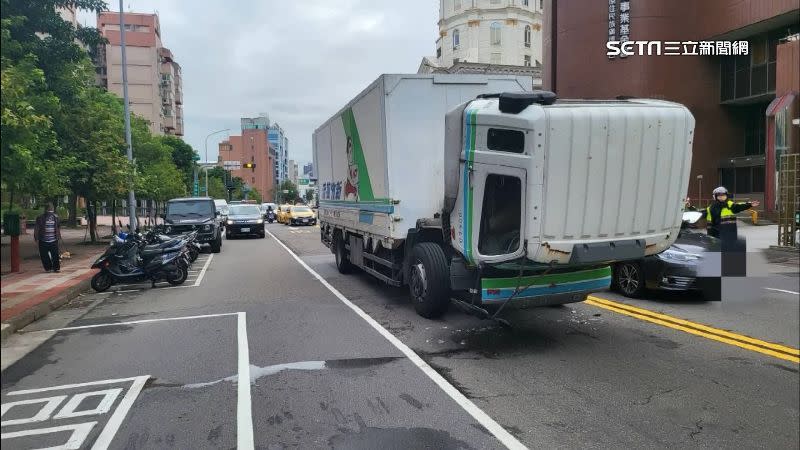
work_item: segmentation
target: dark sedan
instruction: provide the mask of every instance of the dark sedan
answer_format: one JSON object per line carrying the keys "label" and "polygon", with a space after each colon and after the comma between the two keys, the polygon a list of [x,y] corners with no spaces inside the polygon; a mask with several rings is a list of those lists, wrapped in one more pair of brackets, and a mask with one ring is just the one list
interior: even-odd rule
{"label": "dark sedan", "polygon": [[613,268],[613,277],[612,284],[613,288],[628,297],[640,297],[646,289],[677,291],[700,291],[704,289],[698,279],[698,273],[704,271],[701,266],[715,260],[713,254],[720,251],[719,240],[689,228],[698,221],[702,214],[698,212],[686,212],[684,216],[683,226],[674,244],[662,253],[634,261],[628,261],[615,264]]}
{"label": "dark sedan", "polygon": [[228,216],[225,227],[226,237],[228,239],[238,236],[257,236],[261,238],[265,238],[264,220],[260,209],[258,205],[242,204],[234,204],[229,207]]}

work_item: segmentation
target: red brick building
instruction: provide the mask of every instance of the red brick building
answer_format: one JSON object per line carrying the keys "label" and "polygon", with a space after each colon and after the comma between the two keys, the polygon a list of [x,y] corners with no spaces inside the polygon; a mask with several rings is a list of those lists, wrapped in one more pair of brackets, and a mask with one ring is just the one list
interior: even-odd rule
{"label": "red brick building", "polygon": [[248,163],[253,163],[254,167],[229,170],[234,177],[239,177],[250,186],[256,188],[264,201],[272,201],[275,194],[275,151],[271,150],[267,135],[268,129],[243,129],[241,136],[231,136],[219,144],[219,164],[224,165],[228,161],[238,161],[243,166]]}
{"label": "red brick building", "polygon": [[[800,152],[800,129],[791,121],[798,118],[800,82],[800,2],[796,0],[608,0],[545,0],[543,41],[544,51],[543,88],[555,91],[561,97],[584,98],[611,98],[622,96],[658,98],[679,102],[689,107],[697,120],[689,193],[692,198],[709,199],[711,190],[718,185],[725,185],[740,198],[766,199],[763,208],[773,211],[775,200],[775,164],[780,152]],[[625,30],[630,41],[749,41],[749,54],[740,56],[637,55],[609,58],[606,52],[606,43],[616,18],[617,36],[622,29],[618,13],[622,2],[627,13]]]}

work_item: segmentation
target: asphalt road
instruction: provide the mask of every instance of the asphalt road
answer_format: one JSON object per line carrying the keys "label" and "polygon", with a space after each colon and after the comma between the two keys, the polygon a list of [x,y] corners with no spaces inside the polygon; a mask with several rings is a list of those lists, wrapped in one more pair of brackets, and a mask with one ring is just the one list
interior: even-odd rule
{"label": "asphalt road", "polygon": [[[273,224],[266,228],[324,279],[322,283],[273,238],[225,240],[222,253],[200,257],[186,286],[177,289],[128,286],[111,293],[85,295],[3,344],[2,401],[2,448],[37,448],[62,444],[71,438],[84,448],[107,443],[111,448],[326,448],[499,448],[521,444],[532,448],[631,447],[798,448],[800,378],[797,362],[765,353],[761,345],[734,345],[719,337],[719,331],[687,332],[667,318],[680,318],[793,348],[800,348],[797,294],[797,278],[778,276],[746,281],[740,289],[753,291],[736,302],[714,302],[678,295],[631,301],[604,292],[594,301],[564,307],[511,310],[503,314],[513,325],[510,330],[452,309],[442,320],[431,321],[415,315],[405,289],[390,288],[364,274],[339,275],[316,227],[294,228]],[[641,309],[635,313],[602,303],[605,299]],[[666,314],[656,320],[642,310]]]}

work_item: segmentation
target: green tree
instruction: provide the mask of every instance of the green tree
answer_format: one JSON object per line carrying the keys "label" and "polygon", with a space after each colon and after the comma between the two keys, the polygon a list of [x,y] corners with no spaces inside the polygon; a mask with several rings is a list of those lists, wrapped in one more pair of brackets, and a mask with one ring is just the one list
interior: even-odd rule
{"label": "green tree", "polygon": [[199,158],[197,152],[187,143],[175,136],[161,136],[160,139],[163,144],[171,148],[171,157],[174,164],[182,174],[184,182],[188,190],[192,189],[194,172],[196,169],[196,160]]}
{"label": "green tree", "polygon": [[[50,114],[58,107],[58,99],[46,89],[43,71],[36,66],[36,57],[29,55],[15,64],[3,57],[0,65],[2,94],[0,98],[0,154],[2,161],[0,168],[0,182],[10,193],[9,199],[12,204],[15,193],[30,193],[38,191],[49,197],[64,193],[65,186],[59,174],[59,165],[51,158],[57,149],[57,139]],[[2,46],[5,47],[9,34],[6,28],[6,20],[3,20],[2,39]]]}
{"label": "green tree", "polygon": [[284,180],[280,185],[279,192],[279,196],[281,203],[288,203],[295,202],[298,198],[298,191],[297,187],[294,183],[289,180]]}
{"label": "green tree", "polygon": [[306,194],[304,199],[306,202],[307,203],[311,203],[312,200],[314,200],[314,191],[311,189],[306,189]]}

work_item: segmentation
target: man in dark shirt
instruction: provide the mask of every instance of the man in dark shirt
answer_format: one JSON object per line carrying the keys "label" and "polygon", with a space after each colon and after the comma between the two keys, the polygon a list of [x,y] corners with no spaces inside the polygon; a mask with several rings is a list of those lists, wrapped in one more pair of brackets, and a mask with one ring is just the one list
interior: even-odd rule
{"label": "man in dark shirt", "polygon": [[37,217],[34,232],[34,240],[38,243],[39,251],[44,270],[47,272],[60,272],[60,256],[58,242],[61,238],[61,231],[58,217],[55,213],[54,208],[52,203],[48,203],[43,214]]}

